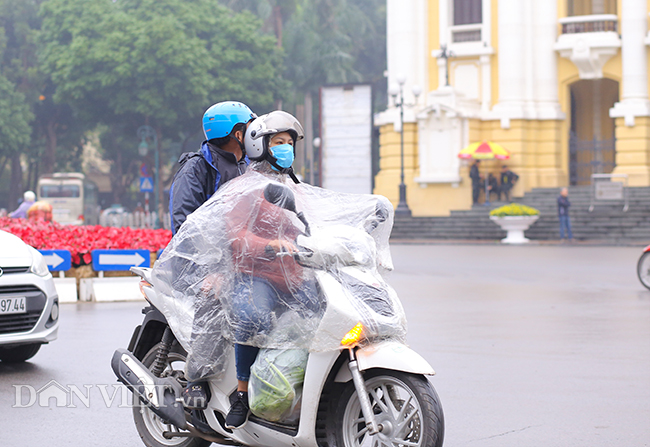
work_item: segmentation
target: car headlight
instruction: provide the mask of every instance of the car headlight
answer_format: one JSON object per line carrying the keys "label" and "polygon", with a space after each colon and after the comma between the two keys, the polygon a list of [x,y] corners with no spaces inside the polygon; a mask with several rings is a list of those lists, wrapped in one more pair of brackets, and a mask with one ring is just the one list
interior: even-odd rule
{"label": "car headlight", "polygon": [[32,255],[33,259],[32,264],[30,271],[35,274],[42,277],[49,275],[49,270],[45,260],[42,254],[36,250],[32,248]]}

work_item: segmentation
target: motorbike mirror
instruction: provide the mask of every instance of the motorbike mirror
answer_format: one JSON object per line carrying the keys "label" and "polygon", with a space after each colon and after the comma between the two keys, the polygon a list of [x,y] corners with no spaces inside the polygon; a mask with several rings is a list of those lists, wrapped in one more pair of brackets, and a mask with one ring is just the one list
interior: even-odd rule
{"label": "motorbike mirror", "polygon": [[293,192],[288,188],[282,185],[275,183],[269,183],[264,190],[264,197],[266,201],[289,211],[296,212],[295,198]]}

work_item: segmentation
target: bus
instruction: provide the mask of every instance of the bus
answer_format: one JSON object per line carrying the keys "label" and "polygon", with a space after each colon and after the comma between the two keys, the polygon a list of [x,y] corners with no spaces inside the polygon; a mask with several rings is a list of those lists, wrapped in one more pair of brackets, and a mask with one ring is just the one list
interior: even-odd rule
{"label": "bus", "polygon": [[37,192],[37,199],[52,204],[53,220],[62,224],[81,225],[86,224],[97,225],[99,219],[98,196],[97,186],[92,182],[86,179],[83,173],[54,173],[41,176],[38,181]]}

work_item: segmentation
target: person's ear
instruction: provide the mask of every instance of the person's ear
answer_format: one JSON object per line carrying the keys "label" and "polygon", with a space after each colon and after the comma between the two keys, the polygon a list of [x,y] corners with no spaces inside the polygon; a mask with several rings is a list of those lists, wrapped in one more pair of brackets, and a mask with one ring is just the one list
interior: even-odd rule
{"label": "person's ear", "polygon": [[235,137],[241,142],[245,141],[244,140],[244,132],[242,130],[239,130],[235,131]]}

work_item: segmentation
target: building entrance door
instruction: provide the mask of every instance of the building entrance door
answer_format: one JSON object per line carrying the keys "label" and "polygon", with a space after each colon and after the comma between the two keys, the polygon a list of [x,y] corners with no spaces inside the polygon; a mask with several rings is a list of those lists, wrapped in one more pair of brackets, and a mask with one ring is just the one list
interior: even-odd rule
{"label": "building entrance door", "polygon": [[615,120],[609,117],[609,110],[618,101],[619,89],[618,82],[606,79],[580,80],[570,85],[571,107],[571,126],[569,138],[569,177],[571,185],[589,185],[592,173],[611,173],[615,166]]}

